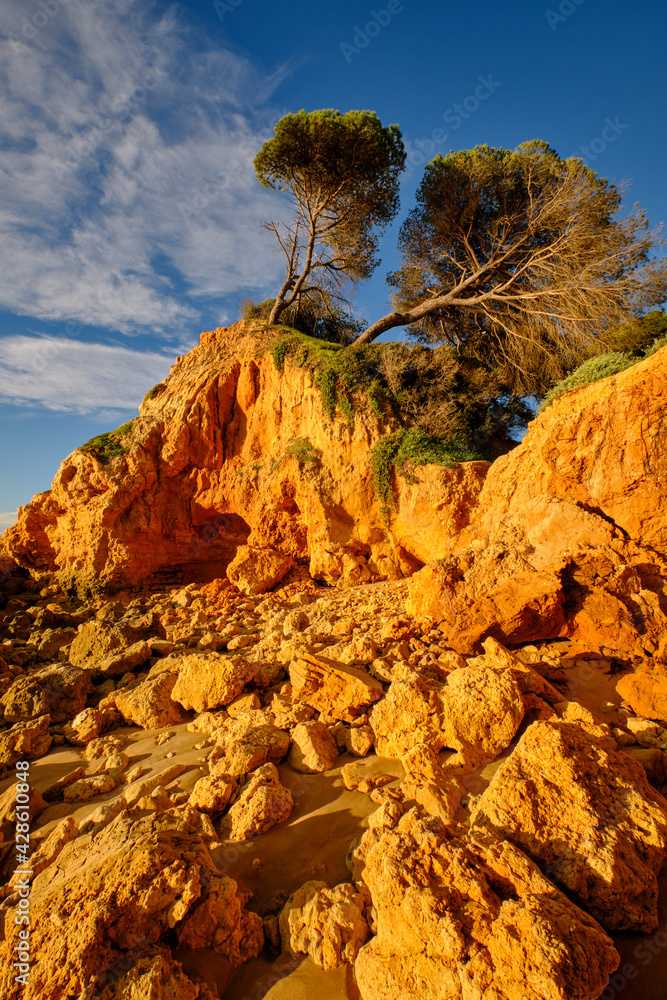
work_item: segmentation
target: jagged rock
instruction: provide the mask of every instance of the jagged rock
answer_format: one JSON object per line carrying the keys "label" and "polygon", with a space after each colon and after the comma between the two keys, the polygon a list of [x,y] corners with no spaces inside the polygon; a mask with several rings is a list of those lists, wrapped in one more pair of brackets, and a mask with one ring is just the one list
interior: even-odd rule
{"label": "jagged rock", "polygon": [[444,828],[453,825],[458,807],[465,792],[465,788],[457,779],[451,767],[443,766],[429,747],[423,744],[417,744],[400,759],[407,776],[401,781],[401,789],[406,799],[414,799],[429,815],[438,818]]}
{"label": "jagged rock", "polygon": [[19,760],[28,759],[33,760],[46,754],[51,745],[53,737],[49,732],[49,727],[51,720],[49,715],[44,715],[34,720],[17,723],[8,730],[0,733],[0,764],[12,766]]}
{"label": "jagged rock", "polygon": [[274,764],[268,763],[261,767],[252,774],[237,799],[231,807],[225,819],[225,827],[230,830],[230,839],[236,841],[248,840],[265,832],[273,826],[289,818],[293,805],[292,795],[288,789],[281,785],[278,773]]}
{"label": "jagged rock", "polygon": [[483,997],[492,1000],[595,1000],[607,983],[609,974],[620,961],[611,941],[591,916],[581,911],[562,895],[523,854],[508,842],[445,840],[418,818],[414,810],[402,817],[395,829],[384,832],[368,854],[362,877],[370,891],[376,915],[377,935],[359,951],[355,965],[356,980],[363,1000],[395,1000],[399,997],[433,1000]]}
{"label": "jagged rock", "polygon": [[642,717],[659,721],[667,725],[667,670],[656,665],[653,669],[643,669],[637,672],[624,675],[616,684],[616,690],[638,715]]}
{"label": "jagged rock", "polygon": [[336,968],[346,963],[353,963],[361,946],[369,939],[370,932],[365,913],[370,901],[362,886],[358,887],[350,883],[342,883],[331,889],[323,881],[308,881],[289,897],[280,914],[279,925],[283,949],[295,957],[307,954],[317,965],[326,970]]}
{"label": "jagged rock", "polygon": [[56,800],[67,786],[86,776],[86,768],[83,766],[79,766],[58,779],[45,790],[43,794],[46,801],[51,802]]}
{"label": "jagged rock", "polygon": [[104,762],[103,769],[105,773],[109,774],[114,778],[118,778],[126,768],[129,762],[129,756],[122,751],[120,752],[111,754]]}
{"label": "jagged rock", "polygon": [[315,709],[302,703],[293,701],[291,682],[284,683],[279,692],[273,695],[269,708],[275,724],[278,728],[288,730],[300,723],[308,721],[314,713]]}
{"label": "jagged rock", "polygon": [[145,663],[152,657],[152,647],[146,640],[139,640],[128,647],[112,654],[96,662],[95,669],[103,674],[119,677]]}
{"label": "jagged rock", "polygon": [[133,615],[131,611],[112,625],[106,620],[92,620],[81,626],[70,647],[69,660],[71,664],[89,669],[98,669],[98,664],[114,654],[118,654],[126,651],[135,644],[156,637],[165,638],[165,632],[158,616],[153,612]]}
{"label": "jagged rock", "polygon": [[358,790],[364,793],[368,793],[374,788],[381,787],[396,780],[396,775],[370,769],[364,764],[357,762],[349,762],[342,767],[341,776],[344,786],[349,790]]}
{"label": "jagged rock", "polygon": [[98,710],[91,708],[87,708],[80,712],[70,723],[66,723],[63,730],[66,739],[73,745],[85,745],[98,737],[102,728],[104,719],[103,713]]}
{"label": "jagged rock", "polygon": [[[16,827],[17,791],[16,784],[11,784],[0,797],[0,857],[4,857],[7,852],[13,848],[17,831]],[[27,804],[18,804],[18,810],[27,810],[30,815],[30,822],[34,821],[48,806],[48,803],[37,789],[31,786],[28,792],[22,794],[28,794],[29,800]]]}
{"label": "jagged rock", "polygon": [[56,659],[60,650],[71,643],[77,633],[76,629],[70,628],[65,629],[48,629],[40,630],[37,646],[38,658],[44,661],[50,661]]}
{"label": "jagged rock", "polygon": [[297,725],[291,732],[292,743],[288,756],[289,762],[294,769],[301,773],[317,773],[326,771],[331,769],[338,754],[338,748],[333,738],[324,724],[319,721],[310,721]]}
{"label": "jagged rock", "polygon": [[268,762],[279,762],[287,754],[290,743],[289,735],[270,723],[261,711],[245,712],[236,718],[229,718],[214,733],[216,745],[209,756],[210,761],[220,761],[220,766],[230,775],[243,775]]}
{"label": "jagged rock", "polygon": [[414,675],[409,668],[397,667],[393,681],[385,698],[372,709],[369,718],[378,753],[383,756],[399,757],[418,744],[426,744],[436,753],[445,747],[459,751],[459,760],[468,770],[494,758],[511,743],[524,715],[524,704],[518,685],[513,679],[510,671],[497,671],[480,663],[454,669],[446,677],[444,683]]}
{"label": "jagged rock", "polygon": [[356,756],[363,757],[370,753],[373,748],[374,742],[374,735],[371,727],[367,725],[361,726],[354,726],[346,730],[345,735],[345,748]]}
{"label": "jagged rock", "polygon": [[257,674],[257,665],[238,655],[231,656],[209,651],[186,655],[178,661],[178,678],[171,694],[172,699],[180,703],[185,709],[193,709],[199,713],[227,705],[240,694],[246,684],[254,680]]}
{"label": "jagged rock", "polygon": [[615,750],[616,743],[599,728],[595,736],[592,727],[583,728],[579,722],[535,722],[528,728],[509,757],[500,766],[477,803],[471,818],[472,829],[490,829],[521,847],[608,928],[652,931],[657,925],[657,875],[665,859],[667,844],[667,803],[649,784],[643,768],[626,754]]}
{"label": "jagged rock", "polygon": [[128,741],[124,736],[117,734],[110,734],[95,739],[88,743],[83,753],[84,759],[90,761],[122,751]]}
{"label": "jagged rock", "polygon": [[261,703],[259,698],[255,692],[247,692],[249,693],[238,695],[227,707],[227,711],[230,716],[235,717],[245,712],[257,710],[261,710]]}
{"label": "jagged rock", "polygon": [[180,963],[172,959],[169,951],[150,945],[134,949],[119,958],[116,964],[107,971],[107,980],[109,984],[99,996],[99,1000],[140,1000],[144,998],[154,1000],[217,1000],[217,995],[203,982],[195,983],[186,976]]}
{"label": "jagged rock", "polygon": [[114,789],[116,785],[115,779],[109,774],[102,774],[81,778],[66,786],[63,790],[63,797],[66,802],[74,802],[85,801],[98,795],[103,794]]}
{"label": "jagged rock", "polygon": [[234,558],[227,568],[227,579],[243,593],[247,595],[257,595],[272,589],[287,573],[293,565],[292,559],[273,549],[267,548],[259,548],[241,544],[238,548]]}
{"label": "jagged rock", "polygon": [[33,874],[33,879],[55,861],[67,843],[78,838],[79,830],[73,817],[69,816],[63,819],[57,824],[49,835],[39,846],[30,858],[30,868]]}
{"label": "jagged rock", "polygon": [[646,748],[650,748],[654,747],[659,748],[664,747],[667,743],[667,731],[661,726],[645,718],[637,717],[628,717],[626,721],[627,728],[641,746]]}
{"label": "jagged rock", "polygon": [[662,750],[656,748],[630,747],[624,751],[641,765],[646,773],[649,780],[653,786],[659,789],[662,787],[667,777],[667,770],[665,754]]}
{"label": "jagged rock", "polygon": [[[241,964],[259,955],[264,940],[261,916],[243,909],[250,897],[249,893],[239,893],[235,882],[226,875],[212,877],[208,883],[206,894],[182,923],[178,932],[178,946],[189,949],[210,948],[231,960],[233,964]],[[243,934],[238,933],[242,928]]]}
{"label": "jagged rock", "polygon": [[188,801],[191,806],[201,811],[214,816],[221,814],[226,807],[236,786],[236,782],[228,775],[223,772],[219,775],[207,775],[197,780],[193,788]]}
{"label": "jagged rock", "polygon": [[171,697],[178,675],[164,668],[165,660],[158,665],[160,669],[153,674],[153,667],[147,677],[135,687],[116,691],[111,697],[117,709],[126,720],[145,729],[156,729],[181,723],[186,718],[181,708]]}
{"label": "jagged rock", "polygon": [[370,706],[383,696],[383,686],[375,678],[363,672],[320,656],[315,656],[305,653],[289,663],[289,670],[293,702],[303,702],[318,711],[335,718],[350,722],[360,715],[365,713]]}
{"label": "jagged rock", "polygon": [[[257,953],[261,945],[261,918],[244,910],[233,882],[218,873],[201,838],[201,815],[194,810],[184,814],[174,810],[134,821],[120,814],[94,837],[81,836],[62,847],[57,865],[42,872],[32,882],[30,898],[31,928],[31,965],[28,991],[14,980],[12,961],[19,928],[10,918],[5,920],[6,938],[0,944],[0,992],[6,1000],[36,1000],[43,997],[91,996],[102,991],[115,976],[130,950],[141,956],[171,932],[187,940],[193,928],[204,947],[212,945],[234,965]],[[218,941],[215,926],[207,940],[205,914],[209,893],[215,901],[209,904],[226,930],[224,940]],[[221,881],[226,886],[225,910],[218,905]],[[6,914],[13,914],[16,901],[10,897],[3,905]],[[133,998],[147,994],[134,992]]]}
{"label": "jagged rock", "polygon": [[57,723],[70,719],[84,708],[88,694],[94,689],[89,674],[85,671],[68,664],[47,666],[31,674],[17,677],[0,700],[6,722],[26,721],[47,714],[51,716],[52,721]]}

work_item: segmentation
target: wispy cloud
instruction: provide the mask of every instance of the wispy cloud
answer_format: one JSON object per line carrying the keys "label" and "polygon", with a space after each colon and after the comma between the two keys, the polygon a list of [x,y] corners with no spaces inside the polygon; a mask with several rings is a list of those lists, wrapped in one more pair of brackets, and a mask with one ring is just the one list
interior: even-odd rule
{"label": "wispy cloud", "polygon": [[74,339],[47,337],[33,337],[20,335],[0,338],[0,402],[44,407],[50,410],[83,414],[109,410],[116,412],[136,407],[150,387],[167,376],[173,358],[169,355],[154,352],[140,352],[121,346],[82,342]]}
{"label": "wispy cloud", "polygon": [[32,35],[29,9],[23,0],[5,0],[0,13],[0,129],[0,304],[10,311],[49,320],[65,319],[127,332],[150,329],[167,337],[197,317],[201,303],[244,289],[265,290],[276,278],[279,264],[259,226],[275,207],[274,197],[256,182],[251,160],[280,110],[265,106],[287,69],[281,67],[270,78],[262,77],[247,60],[222,48],[203,52],[173,9],[159,17],[143,0],[116,0],[112,3],[71,0]]}
{"label": "wispy cloud", "polygon": [[17,511],[12,512],[0,513],[0,532],[16,523],[17,517]]}

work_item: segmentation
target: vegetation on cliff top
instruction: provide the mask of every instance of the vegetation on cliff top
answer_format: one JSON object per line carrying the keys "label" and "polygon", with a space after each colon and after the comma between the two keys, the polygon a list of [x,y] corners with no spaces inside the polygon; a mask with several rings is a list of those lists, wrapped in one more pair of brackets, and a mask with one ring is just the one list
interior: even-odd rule
{"label": "vegetation on cliff top", "polygon": [[132,420],[123,424],[114,431],[106,432],[94,437],[80,447],[82,451],[93,454],[103,465],[110,459],[125,453],[129,450],[127,446],[121,443],[123,438],[130,432],[134,421]]}

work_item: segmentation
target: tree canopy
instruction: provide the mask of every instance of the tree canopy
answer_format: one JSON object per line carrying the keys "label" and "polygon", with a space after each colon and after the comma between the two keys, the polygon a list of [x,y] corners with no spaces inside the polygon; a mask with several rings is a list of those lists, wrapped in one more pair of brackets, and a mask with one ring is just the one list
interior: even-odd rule
{"label": "tree canopy", "polygon": [[263,145],[255,160],[256,173],[263,185],[289,194],[294,210],[293,222],[284,224],[271,221],[264,227],[274,234],[286,261],[285,280],[276,297],[269,319],[274,324],[285,309],[294,304],[303,311],[308,300],[343,301],[345,287],[368,277],[379,263],[377,255],[378,234],[398,212],[398,178],[406,160],[400,131],[397,125],[384,127],[373,111],[351,111],[345,114],[329,109],[285,115],[276,125],[274,137]]}
{"label": "tree canopy", "polygon": [[546,143],[534,140],[511,151],[480,146],[472,150],[439,155],[427,165],[414,208],[400,230],[399,246],[404,264],[388,279],[395,290],[394,311],[371,325],[354,343],[363,343],[396,326],[411,326],[422,339],[448,343],[506,369],[516,392],[541,395],[576,362],[589,344],[649,306],[664,300],[667,290],[667,261],[650,260],[655,240],[643,212],[637,208],[627,219],[616,219],[623,192],[575,159],[562,160]]}

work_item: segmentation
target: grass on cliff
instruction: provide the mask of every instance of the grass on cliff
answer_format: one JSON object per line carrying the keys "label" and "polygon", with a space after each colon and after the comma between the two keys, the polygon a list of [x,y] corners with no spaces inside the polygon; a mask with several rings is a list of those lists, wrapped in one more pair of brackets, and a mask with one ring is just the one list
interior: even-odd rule
{"label": "grass on cliff", "polygon": [[426,464],[433,464],[448,467],[459,463],[483,459],[482,455],[469,448],[463,440],[454,438],[444,439],[429,434],[420,428],[402,429],[380,439],[371,450],[373,478],[376,494],[380,500],[383,519],[388,522],[391,512],[396,507],[393,489],[393,478],[395,472],[412,483],[418,481],[412,470],[416,467]]}
{"label": "grass on cliff", "polygon": [[125,423],[113,431],[103,433],[92,438],[80,447],[80,450],[93,455],[103,464],[111,459],[127,452],[129,448],[122,444],[122,439],[131,431],[134,420]]}
{"label": "grass on cliff", "polygon": [[624,371],[651,356],[667,344],[667,335],[655,340],[647,348],[637,355],[617,351],[595,356],[586,360],[577,368],[554,386],[545,397],[539,408],[541,412],[557,399],[571,390],[578,389]]}

